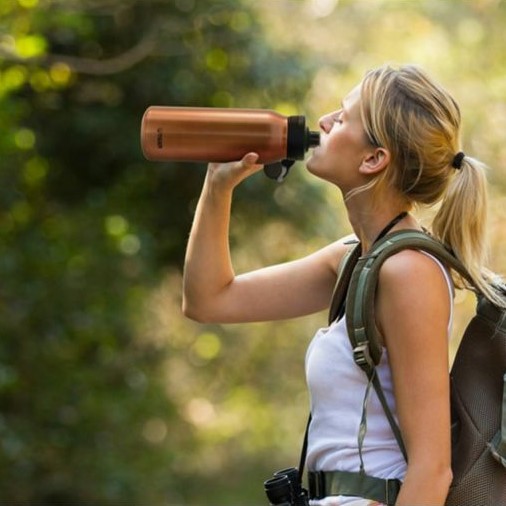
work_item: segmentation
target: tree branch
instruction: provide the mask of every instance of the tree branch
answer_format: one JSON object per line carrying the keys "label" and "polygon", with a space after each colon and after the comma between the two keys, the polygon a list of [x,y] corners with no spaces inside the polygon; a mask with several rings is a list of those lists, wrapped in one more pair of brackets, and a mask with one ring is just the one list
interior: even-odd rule
{"label": "tree branch", "polygon": [[150,55],[156,47],[159,27],[157,22],[152,27],[137,44],[121,54],[110,58],[101,60],[68,55],[56,54],[50,54],[40,57],[26,58],[22,58],[17,55],[14,50],[5,46],[0,46],[0,57],[11,61],[15,61],[21,63],[35,63],[46,66],[49,66],[55,63],[63,63],[69,66],[71,70],[77,73],[93,75],[110,75],[120,73],[134,66],[142,61]]}

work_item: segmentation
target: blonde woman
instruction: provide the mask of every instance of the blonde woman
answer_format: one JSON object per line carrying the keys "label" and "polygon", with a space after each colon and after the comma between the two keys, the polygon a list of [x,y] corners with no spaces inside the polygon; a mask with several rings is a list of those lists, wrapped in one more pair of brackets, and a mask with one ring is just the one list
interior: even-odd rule
{"label": "blonde woman", "polygon": [[[380,234],[402,229],[422,229],[411,212],[415,206],[441,203],[432,225],[432,233],[452,249],[487,294],[494,299],[482,276],[485,246],[486,184],[483,166],[463,153],[459,143],[460,111],[452,97],[415,65],[396,67],[384,66],[366,74],[363,80],[344,97],[340,105],[320,119],[321,141],[306,164],[312,174],[340,188],[352,228],[365,253]],[[367,430],[362,451],[363,466],[368,476],[402,482],[395,506],[443,506],[452,479],[451,462],[448,343],[453,307],[453,282],[444,266],[426,253],[405,250],[388,259],[381,268],[376,305],[377,322],[385,351],[377,370],[389,404],[398,421],[409,458],[405,461],[378,399],[372,392],[367,407]],[[338,265],[349,247],[346,237],[302,259],[236,276],[229,252],[228,235],[233,189],[244,179],[261,169],[255,153],[248,153],[240,162],[209,165],[189,240],[184,273],[184,314],[198,321],[229,323],[287,319],[327,309],[336,279]],[[359,472],[361,462],[356,441],[368,379],[354,361],[343,318],[318,331],[309,346],[305,362],[311,401],[312,420],[308,439],[307,467],[310,473]],[[338,487],[312,492],[311,504],[325,506],[337,505],[370,506],[387,502],[358,487],[351,495],[341,494]]]}

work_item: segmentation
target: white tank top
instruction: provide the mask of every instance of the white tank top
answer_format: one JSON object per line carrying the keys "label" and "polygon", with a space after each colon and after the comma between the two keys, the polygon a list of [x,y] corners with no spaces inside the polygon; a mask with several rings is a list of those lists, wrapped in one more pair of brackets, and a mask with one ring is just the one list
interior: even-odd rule
{"label": "white tank top", "polygon": [[[368,381],[364,372],[355,364],[346,326],[345,317],[325,328],[321,329],[316,333],[307,350],[305,369],[310,398],[312,418],[308,434],[307,467],[310,471],[322,471],[340,470],[358,472],[360,467],[358,447],[358,436],[364,398]],[[363,445],[362,453],[365,471],[368,475],[386,479],[396,478],[403,480],[406,470],[406,463],[376,393],[372,387],[367,406],[367,430]],[[388,361],[388,352],[384,349],[377,371],[389,407],[397,420],[391,373]],[[451,311],[449,325],[449,335],[453,316],[453,284],[447,271],[437,259],[429,255],[440,266],[448,285],[451,304]],[[352,497],[342,497],[341,505]]]}

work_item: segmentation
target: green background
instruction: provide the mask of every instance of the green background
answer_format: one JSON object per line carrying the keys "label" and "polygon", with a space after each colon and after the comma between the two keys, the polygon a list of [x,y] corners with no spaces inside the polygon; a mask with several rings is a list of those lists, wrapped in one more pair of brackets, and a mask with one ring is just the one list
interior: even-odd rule
{"label": "green background", "polygon": [[[286,114],[304,114],[314,129],[319,115],[334,108],[366,71],[387,61],[420,63],[454,93],[463,110],[463,150],[491,166],[491,267],[505,273],[506,165],[506,60],[504,54],[505,1],[495,0],[453,1],[427,0],[0,0],[0,505],[136,505],[140,506],[267,505],[261,483],[276,469],[297,464],[308,404],[303,375],[305,349],[316,328],[325,324],[325,314],[272,324],[232,325],[198,325],[181,315],[181,272],[186,241],[205,170],[205,165],[148,162],[142,158],[139,141],[140,118],[149,105],[172,105],[270,108]],[[235,267],[238,272],[304,255],[349,231],[337,191],[308,176],[300,162],[281,186],[258,174],[238,188],[234,202],[231,238]],[[461,295],[457,300],[457,336],[473,303]]]}

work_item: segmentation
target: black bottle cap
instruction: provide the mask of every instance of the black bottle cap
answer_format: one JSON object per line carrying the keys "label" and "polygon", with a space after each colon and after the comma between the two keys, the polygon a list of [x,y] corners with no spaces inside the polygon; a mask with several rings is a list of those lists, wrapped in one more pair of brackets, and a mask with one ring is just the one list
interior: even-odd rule
{"label": "black bottle cap", "polygon": [[320,139],[320,133],[317,131],[310,131],[306,126],[304,116],[288,116],[287,149],[287,159],[300,160],[304,159],[306,151],[310,148],[319,145]]}
{"label": "black bottle cap", "polygon": [[308,134],[308,148],[317,147],[320,143],[320,132],[316,131],[309,131]]}
{"label": "black bottle cap", "polygon": [[287,158],[294,160],[302,160],[307,149],[306,142],[306,135],[305,116],[288,116],[287,149]]}

